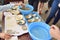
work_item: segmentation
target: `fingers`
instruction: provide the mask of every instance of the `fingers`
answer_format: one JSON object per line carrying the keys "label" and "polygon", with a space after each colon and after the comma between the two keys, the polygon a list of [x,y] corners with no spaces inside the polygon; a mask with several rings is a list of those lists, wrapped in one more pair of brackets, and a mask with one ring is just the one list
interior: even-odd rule
{"label": "fingers", "polygon": [[15,6],[18,6],[22,4],[22,2],[15,2]]}
{"label": "fingers", "polygon": [[24,7],[25,7],[25,5],[21,0],[18,4]]}
{"label": "fingers", "polygon": [[21,5],[23,7],[25,7],[25,4],[23,3],[18,4]]}
{"label": "fingers", "polygon": [[8,34],[5,34],[4,38],[6,39],[10,39],[12,36]]}
{"label": "fingers", "polygon": [[54,25],[53,26],[52,24],[51,29],[58,29],[58,27]]}
{"label": "fingers", "polygon": [[25,7],[25,4],[21,1],[17,2],[15,2],[15,6],[19,6],[20,5],[24,7]]}
{"label": "fingers", "polygon": [[55,29],[55,26],[53,25],[52,24],[51,29]]}

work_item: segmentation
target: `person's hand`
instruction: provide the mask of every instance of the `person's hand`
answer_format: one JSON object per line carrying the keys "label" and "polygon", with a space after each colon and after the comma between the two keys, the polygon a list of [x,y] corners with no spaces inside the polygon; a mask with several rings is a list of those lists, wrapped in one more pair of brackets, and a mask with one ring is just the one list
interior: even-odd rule
{"label": "person's hand", "polygon": [[12,36],[8,34],[2,33],[0,33],[0,38],[6,39],[10,39]]}
{"label": "person's hand", "polygon": [[60,39],[60,32],[58,27],[54,25],[52,25],[50,31],[51,36],[57,39]]}
{"label": "person's hand", "polygon": [[37,11],[39,14],[39,15],[42,14],[42,9],[40,9]]}
{"label": "person's hand", "polygon": [[19,5],[24,6],[25,6],[25,4],[21,1],[15,3],[16,6],[21,6]]}

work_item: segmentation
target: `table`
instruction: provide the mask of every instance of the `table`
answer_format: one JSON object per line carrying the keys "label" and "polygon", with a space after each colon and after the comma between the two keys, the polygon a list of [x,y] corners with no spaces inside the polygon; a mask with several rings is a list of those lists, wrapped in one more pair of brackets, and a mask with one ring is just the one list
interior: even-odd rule
{"label": "table", "polygon": [[[29,34],[30,33],[25,33],[27,34],[24,34],[20,36],[18,36],[18,39],[21,40],[32,40]],[[4,14],[2,14],[2,25],[4,28],[4,18],[5,18]],[[2,38],[1,40],[3,40]]]}
{"label": "table", "polygon": [[[18,36],[18,39],[21,40],[32,40],[32,39],[29,34],[30,33],[25,33],[27,34],[24,34],[20,36]],[[2,14],[2,25],[4,28],[4,18],[5,18],[4,14]],[[54,40],[56,39],[52,39],[50,40]],[[4,40],[2,39],[0,39],[0,40]]]}

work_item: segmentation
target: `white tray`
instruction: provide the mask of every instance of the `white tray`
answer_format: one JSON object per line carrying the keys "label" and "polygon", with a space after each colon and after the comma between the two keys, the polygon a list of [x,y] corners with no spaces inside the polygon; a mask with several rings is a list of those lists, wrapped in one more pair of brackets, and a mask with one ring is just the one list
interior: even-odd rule
{"label": "white tray", "polygon": [[[24,26],[19,25],[15,25],[15,27],[7,27],[7,23],[10,23],[8,22],[7,21],[5,16],[5,34],[7,30],[13,30],[17,32],[18,30],[19,34],[9,34],[12,35],[19,36],[24,34],[29,32],[27,31],[29,30],[23,30],[22,27]],[[14,24],[13,21],[12,24]],[[26,24],[25,25],[27,28]],[[13,16],[14,16],[14,15],[13,14]]]}

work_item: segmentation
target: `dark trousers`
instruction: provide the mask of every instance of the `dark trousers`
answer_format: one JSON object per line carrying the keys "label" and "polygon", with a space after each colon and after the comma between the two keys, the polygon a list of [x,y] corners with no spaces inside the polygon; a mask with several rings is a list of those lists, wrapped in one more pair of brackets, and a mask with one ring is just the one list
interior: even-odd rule
{"label": "dark trousers", "polygon": [[34,11],[37,11],[39,0],[28,0],[29,4],[33,6],[34,7]]}
{"label": "dark trousers", "polygon": [[55,18],[53,23],[54,25],[59,21],[60,17],[60,9],[59,9],[57,14]]}
{"label": "dark trousers", "polygon": [[48,6],[50,9],[54,0],[50,0],[49,2],[48,0]]}
{"label": "dark trousers", "polygon": [[[49,15],[47,19],[46,22],[48,24],[55,15],[57,11],[60,11],[59,7],[58,7],[58,4],[59,4],[60,0],[54,0],[53,4],[52,4],[51,10]],[[53,24],[56,24],[58,21],[59,20],[60,13],[58,12],[57,16],[55,17],[55,20],[54,20]],[[58,10],[59,9],[59,10]]]}

